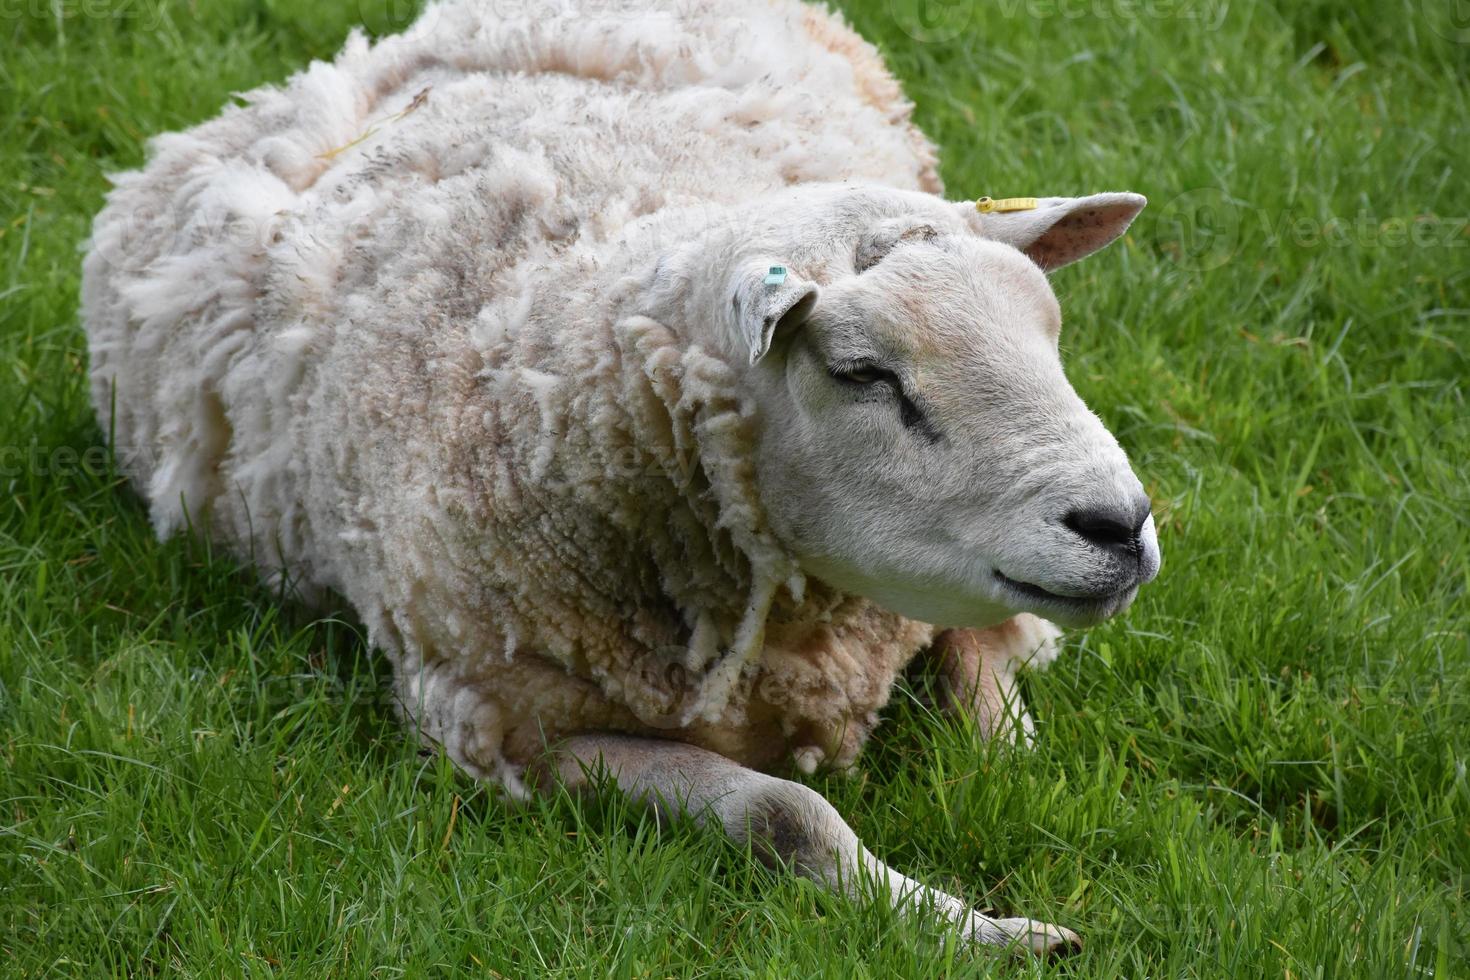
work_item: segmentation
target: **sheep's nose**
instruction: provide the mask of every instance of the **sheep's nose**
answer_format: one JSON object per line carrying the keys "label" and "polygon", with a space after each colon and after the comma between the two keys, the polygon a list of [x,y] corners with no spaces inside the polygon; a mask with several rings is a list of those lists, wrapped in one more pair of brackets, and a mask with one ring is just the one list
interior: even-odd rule
{"label": "sheep's nose", "polygon": [[1125,556],[1138,556],[1142,551],[1141,537],[1144,526],[1150,515],[1150,499],[1140,492],[1129,504],[1075,509],[1063,518],[1063,524],[1074,533],[1101,550]]}

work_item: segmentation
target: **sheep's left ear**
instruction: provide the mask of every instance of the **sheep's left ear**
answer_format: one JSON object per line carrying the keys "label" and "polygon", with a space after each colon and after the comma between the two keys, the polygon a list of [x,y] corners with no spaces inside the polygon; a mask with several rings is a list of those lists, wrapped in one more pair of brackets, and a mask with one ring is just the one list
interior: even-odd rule
{"label": "sheep's left ear", "polygon": [[776,336],[799,325],[807,319],[816,303],[819,291],[815,284],[797,275],[781,263],[764,263],[743,268],[738,277],[732,304],[737,342],[748,352],[750,364],[755,364],[768,353]]}
{"label": "sheep's left ear", "polygon": [[958,206],[967,212],[968,220],[983,236],[1012,245],[1026,254],[1044,270],[1050,271],[1080,259],[1104,247],[1122,235],[1147,203],[1146,198],[1136,193],[1112,192],[1074,198],[1036,198],[1035,207],[1016,207],[1029,202],[1025,198],[990,202],[983,198],[979,211],[975,202],[963,202]]}

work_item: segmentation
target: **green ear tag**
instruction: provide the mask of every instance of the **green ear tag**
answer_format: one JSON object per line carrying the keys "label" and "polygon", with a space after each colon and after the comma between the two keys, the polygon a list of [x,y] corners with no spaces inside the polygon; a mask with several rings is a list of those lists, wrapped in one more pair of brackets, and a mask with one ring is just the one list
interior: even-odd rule
{"label": "green ear tag", "polygon": [[783,266],[771,266],[764,280],[764,284],[768,286],[778,286],[784,284],[788,274],[787,268]]}

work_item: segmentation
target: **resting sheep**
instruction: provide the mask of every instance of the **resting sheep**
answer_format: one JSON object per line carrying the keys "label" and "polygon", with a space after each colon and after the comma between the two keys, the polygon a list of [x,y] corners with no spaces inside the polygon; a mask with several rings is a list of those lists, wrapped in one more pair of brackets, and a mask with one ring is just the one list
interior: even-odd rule
{"label": "resting sheep", "polygon": [[1067,384],[1058,356],[1059,310],[1044,273],[1112,242],[1144,205],[1136,194],[1109,194],[989,207],[943,201],[933,152],[879,56],[834,14],[790,0],[512,4],[454,0],[428,9],[408,32],[373,43],[354,33],[337,59],[251,93],[202,126],[153,139],[145,169],[121,175],[95,225],[82,287],[96,410],[161,536],[192,527],[318,602],[344,598],[391,661],[405,718],[467,771],[519,797],[552,779],[579,786],[598,767],[633,797],[686,810],[836,889],[874,875],[901,908],[934,909],[974,941],[1044,950],[1076,941],[1066,930],[1025,919],[992,920],[883,866],[812,789],[756,770],[851,766],[904,667],[925,649],[987,726],[1005,727],[1018,662],[1053,652],[1054,622],[1086,625],[1121,611],[1159,566],[1148,501],[1117,443]]}

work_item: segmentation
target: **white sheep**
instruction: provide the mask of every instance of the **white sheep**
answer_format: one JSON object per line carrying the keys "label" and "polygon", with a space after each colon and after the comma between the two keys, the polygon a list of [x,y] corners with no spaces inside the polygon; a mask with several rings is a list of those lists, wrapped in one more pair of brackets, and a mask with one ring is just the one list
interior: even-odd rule
{"label": "white sheep", "polygon": [[1058,359],[1059,309],[1044,274],[1118,237],[1145,203],[1132,194],[989,205],[943,201],[932,150],[879,56],[835,15],[794,1],[448,2],[429,8],[408,32],[372,44],[355,33],[335,61],[249,93],[210,122],[153,140],[145,169],[121,175],[95,225],[82,286],[96,409],[161,536],[194,527],[316,600],[342,596],[390,658],[405,716],[465,770],[518,796],[548,779],[580,786],[599,765],[632,797],[682,807],[835,889],[876,877],[899,907],[938,911],[976,942],[1045,950],[1077,941],[1069,931],[1027,919],[992,920],[885,867],[815,791],[756,769],[852,765],[904,665],[927,648],[989,727],[1004,726],[1017,662],[1053,651],[1054,621],[1085,625],[1121,611],[1159,566],[1148,501],[1116,442],[1068,385]]}

